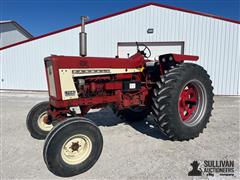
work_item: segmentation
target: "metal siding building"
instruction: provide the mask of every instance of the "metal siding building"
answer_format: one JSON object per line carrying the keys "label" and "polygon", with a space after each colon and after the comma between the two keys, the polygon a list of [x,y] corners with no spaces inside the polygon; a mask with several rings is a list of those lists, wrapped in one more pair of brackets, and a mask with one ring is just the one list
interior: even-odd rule
{"label": "metal siding building", "polygon": [[33,36],[21,26],[16,22],[14,21],[9,20],[7,21],[0,21],[0,48],[3,47],[16,43],[22,41],[32,38],[33,38]]}
{"label": "metal siding building", "polygon": [[[200,55],[200,59],[197,63],[203,66],[209,73],[213,82],[214,89],[214,93],[220,95],[240,95],[240,49],[239,45],[240,39],[240,27],[239,22],[224,20],[214,17],[205,16],[199,13],[192,13],[185,10],[177,10],[171,7],[150,3],[142,6],[89,22],[86,26],[86,30],[88,34],[88,56],[103,56],[112,57],[116,55],[118,49],[117,44],[120,42],[133,42],[137,41],[144,42],[174,42],[179,41],[184,42],[184,54]],[[43,58],[51,54],[64,55],[79,55],[79,38],[80,24],[60,31],[51,33],[11,47],[2,48],[0,52],[1,64],[1,89],[41,90],[46,90],[47,88]],[[154,29],[154,33],[148,34],[146,30],[150,28]]]}

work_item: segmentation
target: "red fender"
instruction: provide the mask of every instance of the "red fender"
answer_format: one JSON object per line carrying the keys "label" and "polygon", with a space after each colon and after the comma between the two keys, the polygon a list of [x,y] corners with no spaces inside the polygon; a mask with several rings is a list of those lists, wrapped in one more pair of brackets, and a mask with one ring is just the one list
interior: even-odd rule
{"label": "red fender", "polygon": [[199,59],[199,56],[186,55],[178,54],[172,54],[175,61],[177,62],[181,62],[185,60],[196,61]]}

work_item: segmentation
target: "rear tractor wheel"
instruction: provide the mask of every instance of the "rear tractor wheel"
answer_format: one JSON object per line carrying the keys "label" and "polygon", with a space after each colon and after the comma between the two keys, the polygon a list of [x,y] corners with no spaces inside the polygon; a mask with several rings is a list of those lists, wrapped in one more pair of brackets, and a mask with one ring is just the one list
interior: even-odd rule
{"label": "rear tractor wheel", "polygon": [[47,112],[48,106],[48,101],[43,102],[39,103],[32,108],[28,114],[27,117],[26,121],[27,127],[32,137],[38,139],[44,139],[51,130],[53,127],[52,123],[49,123],[48,120],[48,116]]}
{"label": "rear tractor wheel", "polygon": [[172,140],[187,140],[192,139],[199,136],[203,131],[209,121],[211,114],[213,102],[213,88],[209,76],[205,70],[200,66],[195,64],[189,63],[184,63],[177,66],[164,75],[162,79],[162,82],[158,82],[156,87],[153,91],[152,106],[152,110],[153,116],[160,129]]}

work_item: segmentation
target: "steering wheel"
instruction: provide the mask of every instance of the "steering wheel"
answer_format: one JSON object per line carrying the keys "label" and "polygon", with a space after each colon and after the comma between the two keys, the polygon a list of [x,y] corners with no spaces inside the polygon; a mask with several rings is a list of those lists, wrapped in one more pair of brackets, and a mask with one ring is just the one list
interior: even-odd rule
{"label": "steering wheel", "polygon": [[[144,45],[146,44],[136,42],[137,47],[137,51],[141,53],[145,58],[149,58],[151,55],[151,51],[148,46]],[[139,46],[143,46],[144,47],[143,50],[140,50]],[[147,53],[144,51],[147,50]]]}

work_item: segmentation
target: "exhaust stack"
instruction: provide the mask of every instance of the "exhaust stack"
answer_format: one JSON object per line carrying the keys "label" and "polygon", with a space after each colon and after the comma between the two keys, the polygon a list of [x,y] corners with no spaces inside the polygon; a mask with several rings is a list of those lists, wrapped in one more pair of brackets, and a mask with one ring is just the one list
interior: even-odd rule
{"label": "exhaust stack", "polygon": [[81,31],[79,35],[79,39],[80,43],[79,44],[80,52],[80,56],[84,57],[85,56],[87,55],[87,33],[85,31],[85,23],[89,18],[86,16],[81,16]]}

